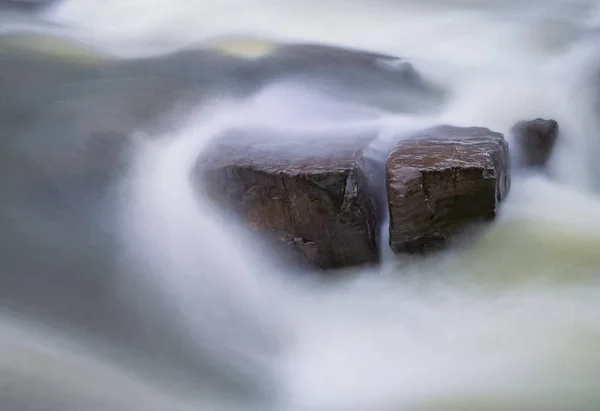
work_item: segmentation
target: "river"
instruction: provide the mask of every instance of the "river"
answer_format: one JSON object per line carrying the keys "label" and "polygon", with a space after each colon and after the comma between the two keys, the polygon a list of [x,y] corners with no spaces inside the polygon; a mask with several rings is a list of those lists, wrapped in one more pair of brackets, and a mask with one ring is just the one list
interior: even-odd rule
{"label": "river", "polygon": [[[600,2],[589,0],[220,0],[60,0],[41,10],[0,8],[0,410],[5,411],[185,411],[190,410],[335,411],[597,411],[600,403],[600,162],[600,88]],[[251,125],[283,130],[330,130],[342,137],[348,128],[378,130],[382,144],[398,133],[437,124],[489,127],[511,139],[510,128],[516,121],[539,117],[556,119],[562,133],[545,171],[513,170],[511,191],[495,223],[469,232],[465,243],[428,257],[393,257],[386,251],[378,268],[355,268],[328,278],[288,264],[202,198],[190,184],[189,174],[204,146],[225,130]],[[444,99],[421,100],[411,95],[389,97],[388,90],[362,90],[346,99],[306,80],[282,81],[268,73],[243,77],[252,63],[288,42],[322,43],[406,57],[419,73],[444,89]],[[296,132],[297,151],[306,150]]]}

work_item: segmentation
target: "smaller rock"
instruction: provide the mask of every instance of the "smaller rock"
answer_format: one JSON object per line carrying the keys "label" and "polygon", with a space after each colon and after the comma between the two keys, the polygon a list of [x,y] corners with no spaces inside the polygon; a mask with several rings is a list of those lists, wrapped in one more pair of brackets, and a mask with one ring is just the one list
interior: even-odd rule
{"label": "smaller rock", "polygon": [[548,120],[539,118],[531,121],[521,121],[514,125],[511,130],[511,134],[514,136],[517,153],[518,164],[525,167],[541,167],[545,166],[551,155],[559,134],[559,124],[554,120]]}
{"label": "smaller rock", "polygon": [[502,134],[478,127],[464,128],[449,126],[440,126],[426,130],[411,138],[400,142],[390,154],[387,161],[386,180],[390,222],[390,246],[396,252],[420,252],[439,248],[447,243],[451,236],[475,221],[489,220],[495,217],[497,205],[508,193],[510,186],[510,174],[508,158],[508,146]]}

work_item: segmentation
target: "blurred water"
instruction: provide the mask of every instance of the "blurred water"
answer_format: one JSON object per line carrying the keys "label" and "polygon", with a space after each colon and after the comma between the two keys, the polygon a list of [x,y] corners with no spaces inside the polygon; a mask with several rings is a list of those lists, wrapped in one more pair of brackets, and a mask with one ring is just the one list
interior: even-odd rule
{"label": "blurred water", "polygon": [[[588,1],[311,1],[282,3],[272,0],[207,2],[186,0],[118,1],[66,0],[34,17],[3,18],[2,31],[35,30],[77,39],[93,48],[86,49],[44,37],[15,40],[5,34],[0,49],[4,77],[0,99],[0,185],[0,302],[0,404],[6,410],[144,410],[233,409],[291,411],[386,410],[595,411],[600,403],[600,286],[598,169],[597,42],[598,2]],[[283,132],[293,126],[295,139],[304,132],[326,130],[343,139],[346,129],[377,131],[380,150],[404,132],[438,123],[487,127],[506,133],[516,121],[534,117],[554,118],[561,126],[560,142],[544,176],[515,171],[512,191],[496,224],[476,230],[462,247],[428,258],[387,258],[379,269],[355,269],[333,282],[287,267],[247,233],[199,198],[189,180],[195,161],[209,140],[233,128],[257,126]],[[407,57],[420,73],[445,91],[442,101],[408,94],[392,105],[382,89],[344,99],[322,84],[302,79],[281,80],[277,71],[254,63],[280,49],[280,41],[322,42]],[[185,47],[187,51],[165,57],[160,53]],[[296,151],[307,150],[299,139]]]}

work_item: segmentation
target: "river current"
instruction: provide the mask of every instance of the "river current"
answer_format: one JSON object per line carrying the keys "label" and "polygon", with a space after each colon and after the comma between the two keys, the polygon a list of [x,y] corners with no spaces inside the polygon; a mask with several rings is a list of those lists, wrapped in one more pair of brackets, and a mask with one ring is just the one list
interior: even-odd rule
{"label": "river current", "polygon": [[[0,410],[5,411],[183,411],[191,410],[360,411],[596,411],[600,408],[600,149],[600,51],[600,2],[588,0],[288,0],[61,0],[41,10],[0,9]],[[516,121],[539,117],[557,120],[561,136],[544,172],[513,169],[511,191],[494,224],[477,228],[452,249],[424,258],[384,255],[378,268],[356,268],[328,277],[291,266],[197,194],[188,177],[205,144],[231,128],[257,126],[292,132],[302,153],[302,132],[328,131],[343,139],[347,129],[377,130],[382,148],[397,134],[437,124],[490,127],[511,141],[510,128]],[[391,106],[383,89],[363,98],[342,98],[316,82],[240,79],[238,68],[292,42],[334,45],[405,57],[421,75],[444,89],[444,101],[422,101],[411,95]],[[232,60],[195,59],[209,48]]]}

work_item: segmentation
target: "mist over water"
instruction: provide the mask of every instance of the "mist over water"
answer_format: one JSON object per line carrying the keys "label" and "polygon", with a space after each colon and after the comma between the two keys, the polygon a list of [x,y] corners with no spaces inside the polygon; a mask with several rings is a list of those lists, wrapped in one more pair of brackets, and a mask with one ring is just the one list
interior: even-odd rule
{"label": "mist over water", "polygon": [[[64,0],[34,16],[2,19],[4,33],[29,28],[77,39],[131,63],[112,77],[129,79],[115,95],[107,82],[84,83],[31,103],[16,85],[0,102],[3,118],[21,107],[30,107],[31,123],[0,120],[5,162],[0,199],[0,279],[6,280],[0,298],[0,386],[0,408],[8,410],[240,410],[307,411],[401,410],[422,411],[596,411],[600,402],[600,255],[600,199],[598,195],[598,54],[596,48],[600,3],[589,1],[414,0],[277,2],[273,0],[208,2],[187,0],[117,1]],[[512,189],[495,223],[474,229],[453,249],[427,258],[395,257],[385,252],[380,267],[344,271],[329,279],[289,264],[205,199],[193,173],[197,159],[207,145],[232,130],[259,129],[272,133],[298,154],[342,144],[351,131],[376,134],[369,154],[384,162],[389,146],[408,133],[432,125],[484,126],[503,133],[511,143],[510,127],[518,120],[550,117],[560,122],[560,138],[546,173],[513,170]],[[443,99],[430,101],[409,93],[392,102],[379,88],[371,94],[341,94],[327,82],[269,77],[250,88],[237,81],[247,66],[233,61],[231,72],[209,64],[196,68],[183,53],[177,62],[190,65],[173,75],[168,64],[153,66],[138,59],[178,49],[213,50],[251,62],[274,51],[281,43],[309,41],[369,50],[407,58],[419,73],[444,90]],[[96,187],[79,187],[66,164],[94,164],[95,153],[71,147],[70,129],[86,134],[89,122],[104,132],[90,135],[102,142],[110,132],[124,131],[127,145],[109,177],[101,174]],[[96,61],[98,54],[33,42],[21,46],[61,56],[66,68]],[[120,97],[129,93],[150,104],[139,111],[141,119],[169,111],[160,121],[141,124],[118,111]],[[40,92],[65,80],[51,69],[37,77]],[[46,179],[53,181],[58,194],[33,196]],[[166,110],[156,94],[179,103]],[[147,92],[157,83],[174,94]],[[114,108],[94,111],[95,98]],[[315,135],[326,136],[318,146],[306,144]],[[170,80],[185,73],[189,85]],[[42,138],[60,135],[55,147]]]}

